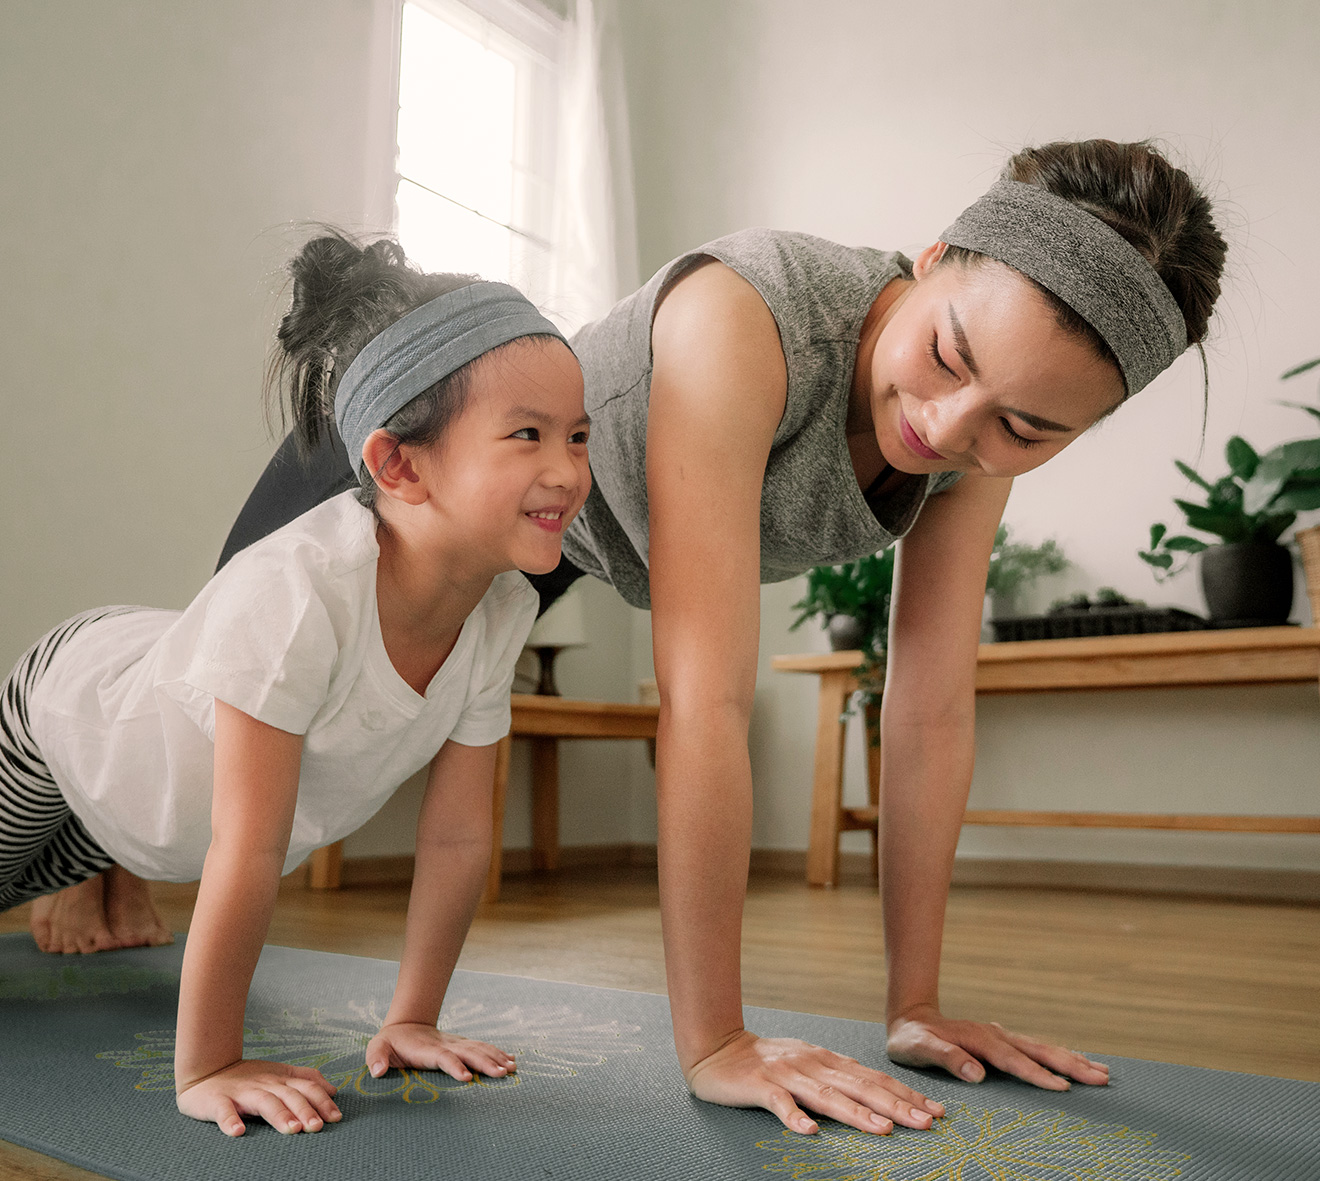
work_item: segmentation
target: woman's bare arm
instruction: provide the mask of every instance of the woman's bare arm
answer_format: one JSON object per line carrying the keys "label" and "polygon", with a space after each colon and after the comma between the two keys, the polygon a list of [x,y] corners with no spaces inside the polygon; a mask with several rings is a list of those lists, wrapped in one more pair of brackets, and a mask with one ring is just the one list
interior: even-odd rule
{"label": "woman's bare arm", "polygon": [[761,488],[770,445],[784,409],[787,378],[776,326],[763,300],[744,279],[714,262],[686,276],[669,294],[655,317],[647,460],[654,651],[661,700],[657,760],[661,899],[669,992],[680,1064],[695,1095],[729,1105],[767,1107],[797,1132],[816,1130],[802,1106],[869,1131],[889,1131],[893,1121],[924,1128],[943,1110],[895,1081],[848,1058],[800,1042],[758,1038],[742,1028],[740,938],[751,832],[751,773],[747,742],[758,654]]}
{"label": "woman's bare arm", "polygon": [[882,852],[890,1058],[909,1065],[937,1065],[973,1082],[985,1077],[982,1060],[1043,1088],[1065,1089],[1068,1077],[1087,1083],[1107,1082],[1107,1069],[1065,1050],[984,1023],[950,1020],[939,1013],[938,983],[942,934],[952,866],[973,769],[976,658],[985,582],[994,536],[1012,483],[1008,479],[966,478],[948,492],[928,501],[911,533],[900,542],[882,716]]}

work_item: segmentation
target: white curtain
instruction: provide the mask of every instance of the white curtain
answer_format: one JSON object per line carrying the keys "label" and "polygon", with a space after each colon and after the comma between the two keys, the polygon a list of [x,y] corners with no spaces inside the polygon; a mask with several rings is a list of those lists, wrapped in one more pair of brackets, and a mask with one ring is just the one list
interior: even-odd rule
{"label": "white curtain", "polygon": [[565,28],[561,59],[553,271],[546,311],[568,332],[605,314],[615,302],[638,286],[638,273],[632,167],[615,0],[575,0]]}

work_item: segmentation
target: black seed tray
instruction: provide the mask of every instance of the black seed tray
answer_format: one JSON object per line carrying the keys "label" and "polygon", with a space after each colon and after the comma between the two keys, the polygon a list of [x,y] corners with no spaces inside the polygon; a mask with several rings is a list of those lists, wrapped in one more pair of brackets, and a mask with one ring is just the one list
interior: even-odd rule
{"label": "black seed tray", "polygon": [[1084,610],[1063,610],[1046,615],[1013,617],[992,620],[995,642],[1004,642],[1203,630],[1211,626],[1205,619],[1181,608],[1097,607]]}

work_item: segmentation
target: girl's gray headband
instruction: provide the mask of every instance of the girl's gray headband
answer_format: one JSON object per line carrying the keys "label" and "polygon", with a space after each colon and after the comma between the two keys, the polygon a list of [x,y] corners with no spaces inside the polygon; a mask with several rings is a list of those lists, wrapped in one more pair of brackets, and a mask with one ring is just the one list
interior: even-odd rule
{"label": "girl's gray headband", "polygon": [[491,349],[523,336],[550,335],[564,341],[562,333],[524,296],[508,284],[478,281],[433,299],[384,329],[363,348],[342,376],[335,397],[335,419],[355,470],[361,462],[362,449],[368,437],[417,395]]}
{"label": "girl's gray headband", "polygon": [[1117,232],[1076,205],[1037,186],[1001,179],[940,235],[943,242],[976,251],[1004,263],[1036,281],[1081,315],[1103,338],[1119,362],[1129,398],[1170,365],[1188,347],[1185,319],[1167,286],[1144,256]]}

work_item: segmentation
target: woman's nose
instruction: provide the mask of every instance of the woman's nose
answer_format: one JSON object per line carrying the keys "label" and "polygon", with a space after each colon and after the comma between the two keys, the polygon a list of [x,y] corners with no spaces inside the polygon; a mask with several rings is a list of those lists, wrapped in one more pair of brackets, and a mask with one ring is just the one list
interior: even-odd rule
{"label": "woman's nose", "polygon": [[922,421],[929,446],[947,456],[951,456],[964,453],[970,449],[974,430],[974,409],[967,398],[960,396],[961,392],[940,398],[927,399],[922,408]]}

